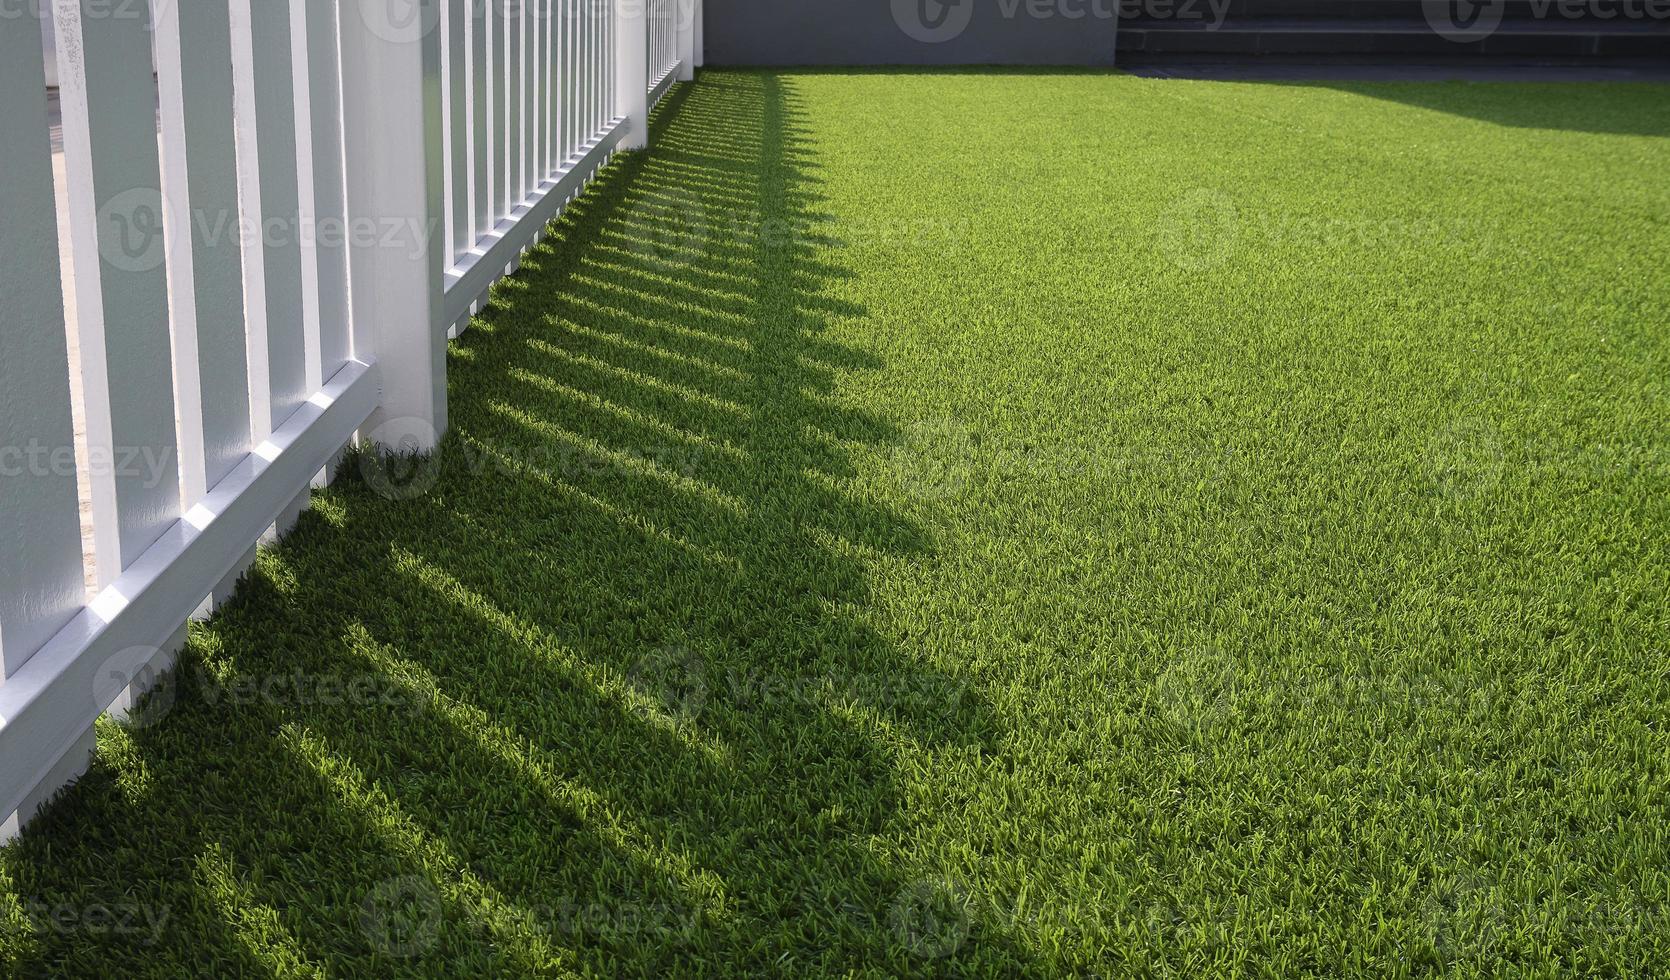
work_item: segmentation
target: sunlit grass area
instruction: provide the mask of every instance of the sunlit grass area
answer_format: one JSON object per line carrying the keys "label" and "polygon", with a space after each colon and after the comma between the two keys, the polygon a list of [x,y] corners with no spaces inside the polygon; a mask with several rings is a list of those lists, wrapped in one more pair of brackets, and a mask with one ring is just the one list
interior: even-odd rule
{"label": "sunlit grass area", "polygon": [[663,103],[653,152],[617,159],[451,350],[452,437],[433,461],[355,460],[223,612],[195,630],[174,679],[130,727],[103,724],[95,769],[0,857],[0,965],[18,975],[490,976],[552,974],[1654,975],[1670,971],[1670,502],[1670,275],[1670,88],[1644,85],[1269,85],[1147,80],[1107,74],[708,73]]}

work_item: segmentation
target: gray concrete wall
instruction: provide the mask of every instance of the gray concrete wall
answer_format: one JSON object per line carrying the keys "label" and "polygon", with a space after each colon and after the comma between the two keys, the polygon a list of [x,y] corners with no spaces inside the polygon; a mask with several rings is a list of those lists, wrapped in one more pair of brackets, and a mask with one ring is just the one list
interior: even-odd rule
{"label": "gray concrete wall", "polygon": [[876,65],[1113,65],[1118,0],[705,0],[705,63],[713,66]]}

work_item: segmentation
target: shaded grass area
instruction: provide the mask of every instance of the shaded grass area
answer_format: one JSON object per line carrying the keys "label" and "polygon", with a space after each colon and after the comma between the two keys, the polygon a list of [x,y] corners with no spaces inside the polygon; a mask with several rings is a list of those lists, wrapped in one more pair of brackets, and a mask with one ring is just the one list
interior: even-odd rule
{"label": "shaded grass area", "polygon": [[578,973],[1337,975],[1655,973],[1670,966],[1664,635],[1670,619],[1666,484],[1670,93],[1656,86],[1251,86],[1094,74],[708,73],[663,104],[655,151],[615,162],[451,350],[452,436],[433,462],[357,462],[192,642],[166,698],[131,727],[103,724],[96,768],[0,857],[0,964],[24,974],[488,975]]}

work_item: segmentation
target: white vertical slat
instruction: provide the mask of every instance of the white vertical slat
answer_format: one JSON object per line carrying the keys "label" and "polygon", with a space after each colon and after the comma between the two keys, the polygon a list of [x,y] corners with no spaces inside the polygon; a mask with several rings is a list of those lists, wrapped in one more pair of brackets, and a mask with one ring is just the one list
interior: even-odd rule
{"label": "white vertical slat", "polygon": [[603,70],[608,56],[603,48],[603,31],[600,26],[603,20],[601,7],[591,2],[591,49],[593,53],[591,60],[591,125],[585,128],[588,139],[598,131],[598,121],[603,113]]}
{"label": "white vertical slat", "polygon": [[591,128],[591,82],[594,69],[593,60],[594,54],[591,30],[590,0],[577,0],[577,25],[579,49],[577,57],[576,125],[575,137],[576,151],[585,140]]}
{"label": "white vertical slat", "polygon": [[660,0],[661,18],[659,35],[662,47],[661,54],[662,59],[659,74],[663,74],[674,63],[676,56],[675,34],[676,30],[676,15],[675,0]]}
{"label": "white vertical slat", "polygon": [[574,5],[577,0],[557,0],[561,7],[560,23],[562,28],[561,110],[562,136],[561,158],[565,162],[572,156],[575,144],[574,135],[576,130],[575,115],[575,93],[577,78],[576,41],[576,31],[574,19]]}
{"label": "white vertical slat", "polygon": [[492,0],[470,0],[471,107],[470,116],[473,152],[472,163],[472,206],[473,222],[471,244],[490,231],[494,224],[494,193],[492,155],[492,127],[493,111],[491,75],[491,14]]}
{"label": "white vertical slat", "polygon": [[156,5],[154,35],[163,139],[164,199],[170,202],[167,230],[175,384],[179,432],[181,500],[187,507],[199,500],[245,456],[251,447],[245,334],[229,20],[225,3],[214,0],[182,0]]}
{"label": "white vertical slat", "polygon": [[494,205],[491,226],[496,225],[499,218],[509,213],[513,198],[512,190],[506,179],[508,172],[508,129],[510,98],[508,83],[510,77],[507,44],[508,33],[506,9],[515,0],[486,0],[492,9],[490,28],[492,52],[491,59],[492,108],[491,133],[493,149],[492,170],[494,185]]}
{"label": "white vertical slat", "polygon": [[445,9],[438,25],[441,36],[441,136],[444,148],[442,160],[444,195],[441,223],[441,236],[446,245],[446,265],[450,267],[455,253],[454,242],[460,220],[454,202],[454,188],[458,175],[452,152],[453,140],[462,127],[456,117],[463,103],[453,97],[453,85],[459,77],[458,64],[453,55],[453,46],[459,39],[453,16],[460,4],[450,1],[443,4]]}
{"label": "white vertical slat", "polygon": [[648,21],[648,56],[646,78],[646,85],[653,85],[654,79],[661,67],[660,37],[660,4],[655,0],[646,0]]}
{"label": "white vertical slat", "polygon": [[312,392],[306,389],[307,374],[301,251],[299,243],[300,205],[290,17],[291,0],[231,0],[238,144],[244,216],[255,231],[245,249],[247,311],[253,435],[257,443],[266,439]]}
{"label": "white vertical slat", "polygon": [[312,192],[302,196],[305,227],[312,229],[305,259],[316,272],[321,372],[324,379],[332,377],[351,356],[351,332],[349,299],[345,177],[343,149],[338,0],[305,0],[305,38],[310,112],[300,116],[299,128],[310,146],[303,150],[303,161],[310,159]]}
{"label": "white vertical slat", "polygon": [[62,298],[40,21],[32,3],[0,30],[0,124],[7,136],[0,141],[0,309],[8,320],[0,330],[0,572],[0,683],[12,674],[76,613],[85,601],[66,336]]}
{"label": "white vertical slat", "polygon": [[470,215],[470,181],[471,133],[469,124],[470,86],[468,29],[471,0],[448,0],[443,21],[443,77],[447,145],[446,166],[448,247],[448,266],[474,243],[472,219]]}
{"label": "white vertical slat", "polygon": [[523,130],[525,97],[524,56],[522,41],[522,0],[506,0],[506,60],[507,82],[506,143],[506,176],[508,195],[506,213],[521,203],[526,195],[523,174]]}
{"label": "white vertical slat", "polygon": [[560,36],[558,0],[540,0],[544,11],[546,36],[545,125],[546,138],[544,152],[546,175],[554,174],[561,162],[560,97],[561,65]]}
{"label": "white vertical slat", "polygon": [[613,18],[613,2],[598,11],[598,48],[603,54],[598,61],[598,129],[602,129],[610,117],[611,61],[615,55],[615,36]]}
{"label": "white vertical slat", "polygon": [[571,131],[571,152],[578,153],[583,138],[582,134],[586,124],[585,100],[586,86],[585,82],[589,56],[589,47],[586,42],[585,0],[573,0],[573,22],[575,31],[573,89],[572,93],[574,126]]}
{"label": "white vertical slat", "polygon": [[586,0],[574,0],[576,37],[574,108],[575,124],[572,135],[574,152],[578,154],[589,121],[587,117],[586,100],[588,89],[587,80],[590,58],[590,48],[587,38]]}
{"label": "white vertical slat", "polygon": [[594,13],[594,26],[593,30],[597,53],[594,75],[593,110],[594,118],[590,134],[594,134],[602,127],[605,117],[605,91],[604,76],[607,69],[611,53],[605,47],[605,26],[611,5],[603,4],[596,7]]}
{"label": "white vertical slat", "polygon": [[705,6],[704,0],[694,0],[694,18],[693,65],[698,68],[704,66],[704,40]]}
{"label": "white vertical slat", "polygon": [[551,102],[550,87],[552,69],[550,39],[550,16],[548,0],[531,0],[533,6],[539,55],[538,60],[538,79],[539,95],[536,121],[539,137],[534,150],[534,157],[537,162],[537,174],[536,187],[544,183],[551,173],[549,145],[550,137],[549,123]]}
{"label": "white vertical slat", "polygon": [[323,386],[323,367],[320,346],[320,291],[318,257],[314,245],[316,238],[313,138],[313,114],[310,65],[308,51],[307,0],[299,0],[289,5],[290,69],[295,129],[297,216],[294,235],[296,241],[301,293],[303,368],[299,403]]}
{"label": "white vertical slat", "polygon": [[538,42],[542,34],[537,9],[537,0],[522,0],[522,32],[524,52],[523,171],[523,198],[528,197],[544,178],[540,168],[537,148],[541,137],[539,125],[540,113],[540,83],[539,66],[542,54]]}
{"label": "white vertical slat", "polygon": [[95,558],[100,587],[109,583],[178,519],[180,504],[165,249],[160,229],[162,206],[148,3],[134,5],[139,18],[112,18],[102,0],[54,0],[81,363],[90,469]]}

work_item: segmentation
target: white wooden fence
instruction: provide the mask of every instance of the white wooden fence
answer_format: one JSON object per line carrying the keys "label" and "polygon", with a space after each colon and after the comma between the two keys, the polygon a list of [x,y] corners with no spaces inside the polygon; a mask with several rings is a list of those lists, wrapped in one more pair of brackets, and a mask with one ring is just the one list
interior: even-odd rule
{"label": "white wooden fence", "polygon": [[162,674],[183,641],[185,623],[225,599],[265,536],[287,529],[344,448],[359,439],[401,449],[430,450],[446,429],[445,341],[615,150],[646,146],[650,105],[696,65],[701,0],[123,0],[50,0],[62,118],[62,159],[51,141],[42,20],[24,3],[0,22],[0,426],[0,818],[8,835],[88,763],[98,716],[125,712]]}
{"label": "white wooden fence", "polygon": [[694,60],[690,44],[693,40],[693,31],[680,29],[683,16],[678,0],[646,0],[648,16],[648,67],[650,104],[655,104],[675,78],[689,79]]}

